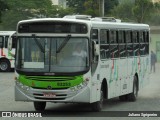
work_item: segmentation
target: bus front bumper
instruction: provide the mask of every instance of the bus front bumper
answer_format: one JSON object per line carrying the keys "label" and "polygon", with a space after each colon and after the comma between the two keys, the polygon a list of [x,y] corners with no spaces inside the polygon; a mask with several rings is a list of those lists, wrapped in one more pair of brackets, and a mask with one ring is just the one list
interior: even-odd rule
{"label": "bus front bumper", "polygon": [[25,102],[38,101],[52,102],[67,103],[72,103],[70,102],[77,103],[90,103],[90,90],[88,86],[85,86],[84,88],[77,90],[71,90],[70,88],[66,89],[55,90],[41,89],[30,88],[28,87],[29,88],[22,87],[16,84],[15,89],[15,101],[27,101]]}

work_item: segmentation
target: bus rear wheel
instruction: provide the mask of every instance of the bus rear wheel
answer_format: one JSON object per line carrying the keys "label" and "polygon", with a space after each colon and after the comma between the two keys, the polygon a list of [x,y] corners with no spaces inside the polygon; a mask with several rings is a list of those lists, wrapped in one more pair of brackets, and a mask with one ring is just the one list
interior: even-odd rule
{"label": "bus rear wheel", "polygon": [[10,67],[11,69],[9,61],[4,59],[2,60],[0,60],[0,71],[5,72],[10,71]]}
{"label": "bus rear wheel", "polygon": [[123,96],[119,96],[119,100],[122,101],[127,101],[128,100],[128,96],[126,95],[121,95]]}
{"label": "bus rear wheel", "polygon": [[101,89],[100,101],[95,102],[91,104],[92,106],[92,110],[96,112],[97,112],[101,111],[103,107],[104,95],[102,90]]}
{"label": "bus rear wheel", "polygon": [[34,107],[36,111],[41,111],[45,110],[46,104],[46,102],[34,102]]}
{"label": "bus rear wheel", "polygon": [[128,101],[134,102],[135,101],[136,101],[138,94],[138,81],[136,76],[134,76],[133,90],[133,92],[129,94],[128,94],[127,98],[128,96]]}

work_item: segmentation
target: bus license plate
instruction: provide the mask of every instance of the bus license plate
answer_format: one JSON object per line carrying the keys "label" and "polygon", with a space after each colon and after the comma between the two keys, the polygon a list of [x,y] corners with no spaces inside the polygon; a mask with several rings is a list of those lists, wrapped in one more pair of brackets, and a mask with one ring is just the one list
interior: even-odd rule
{"label": "bus license plate", "polygon": [[44,93],[44,97],[49,97],[50,98],[55,97],[57,96],[53,93]]}

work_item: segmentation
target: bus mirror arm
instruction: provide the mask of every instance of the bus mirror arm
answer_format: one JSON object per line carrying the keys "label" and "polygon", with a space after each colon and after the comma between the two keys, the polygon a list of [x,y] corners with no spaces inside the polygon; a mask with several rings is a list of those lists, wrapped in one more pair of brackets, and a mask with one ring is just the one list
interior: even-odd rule
{"label": "bus mirror arm", "polygon": [[99,56],[99,52],[100,48],[99,50],[99,46],[100,45],[96,44],[96,41],[92,41],[92,47],[94,56]]}
{"label": "bus mirror arm", "polygon": [[100,49],[98,44],[96,44],[95,47],[95,55],[98,56],[99,56],[99,51]]}
{"label": "bus mirror arm", "polygon": [[92,42],[92,63],[95,63],[97,61],[99,54],[99,45],[95,43],[97,42],[93,41]]}

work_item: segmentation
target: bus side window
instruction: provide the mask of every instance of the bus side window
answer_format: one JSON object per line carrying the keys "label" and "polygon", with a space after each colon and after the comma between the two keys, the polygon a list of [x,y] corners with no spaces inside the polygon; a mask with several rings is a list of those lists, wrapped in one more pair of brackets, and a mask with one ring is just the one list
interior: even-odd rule
{"label": "bus side window", "polygon": [[108,32],[110,31],[106,30],[104,30],[104,29],[100,31],[100,44],[109,44],[108,37]]}
{"label": "bus side window", "polygon": [[147,31],[143,32],[143,33],[145,44],[145,55],[149,54],[149,31]]}
{"label": "bus side window", "polygon": [[127,48],[127,57],[129,57],[133,56],[133,50],[132,37],[132,32],[129,30],[128,29],[125,33],[125,36]]}
{"label": "bus side window", "polygon": [[0,48],[3,48],[4,41],[3,40],[3,36],[0,36]]}
{"label": "bus side window", "polygon": [[139,43],[138,39],[138,35],[137,31],[133,31],[132,34],[132,39],[133,43]]}
{"label": "bus side window", "polygon": [[[5,48],[8,48],[8,40],[9,36],[5,36]],[[12,45],[12,47],[13,47],[13,46]]]}
{"label": "bus side window", "polygon": [[131,38],[131,31],[126,31],[125,33],[126,43],[132,43]]}
{"label": "bus side window", "polygon": [[109,35],[109,30],[106,30],[104,29],[100,31],[100,55],[101,59],[108,59],[109,57],[109,38],[108,33]]}
{"label": "bus side window", "polygon": [[109,32],[109,36],[110,44],[115,43],[117,43],[117,35],[116,30],[112,30]]}
{"label": "bus side window", "polygon": [[138,56],[139,54],[139,38],[138,31],[133,31],[132,34],[133,48],[133,56]]}
{"label": "bus side window", "polygon": [[149,32],[147,31],[143,31],[143,35],[144,43],[143,47],[144,45],[143,49],[144,47],[143,52],[144,54],[142,55],[146,55],[149,54]]}
{"label": "bus side window", "polygon": [[118,32],[118,43],[121,43],[119,44],[123,43],[124,45],[125,41],[124,36],[124,31],[120,30]]}
{"label": "bus side window", "polygon": [[125,32],[123,30],[119,30],[118,32],[118,36],[119,50],[119,54],[120,58],[126,57],[126,47],[124,35]]}
{"label": "bus side window", "polygon": [[140,49],[139,48],[140,53],[139,51],[140,55],[145,55],[145,48],[146,50],[145,43],[145,34],[144,36],[145,32],[146,31],[141,31],[139,32],[140,46],[139,45]]}
{"label": "bus side window", "polygon": [[142,31],[140,31],[139,34],[139,39],[140,43],[144,43],[144,36]]}
{"label": "bus side window", "polygon": [[119,56],[119,51],[117,39],[117,31],[115,30],[111,30],[109,36],[110,46],[109,47],[110,53],[110,57],[114,59],[114,58],[118,58]]}
{"label": "bus side window", "polygon": [[17,38],[13,36],[12,39],[12,48],[16,48],[17,40]]}

